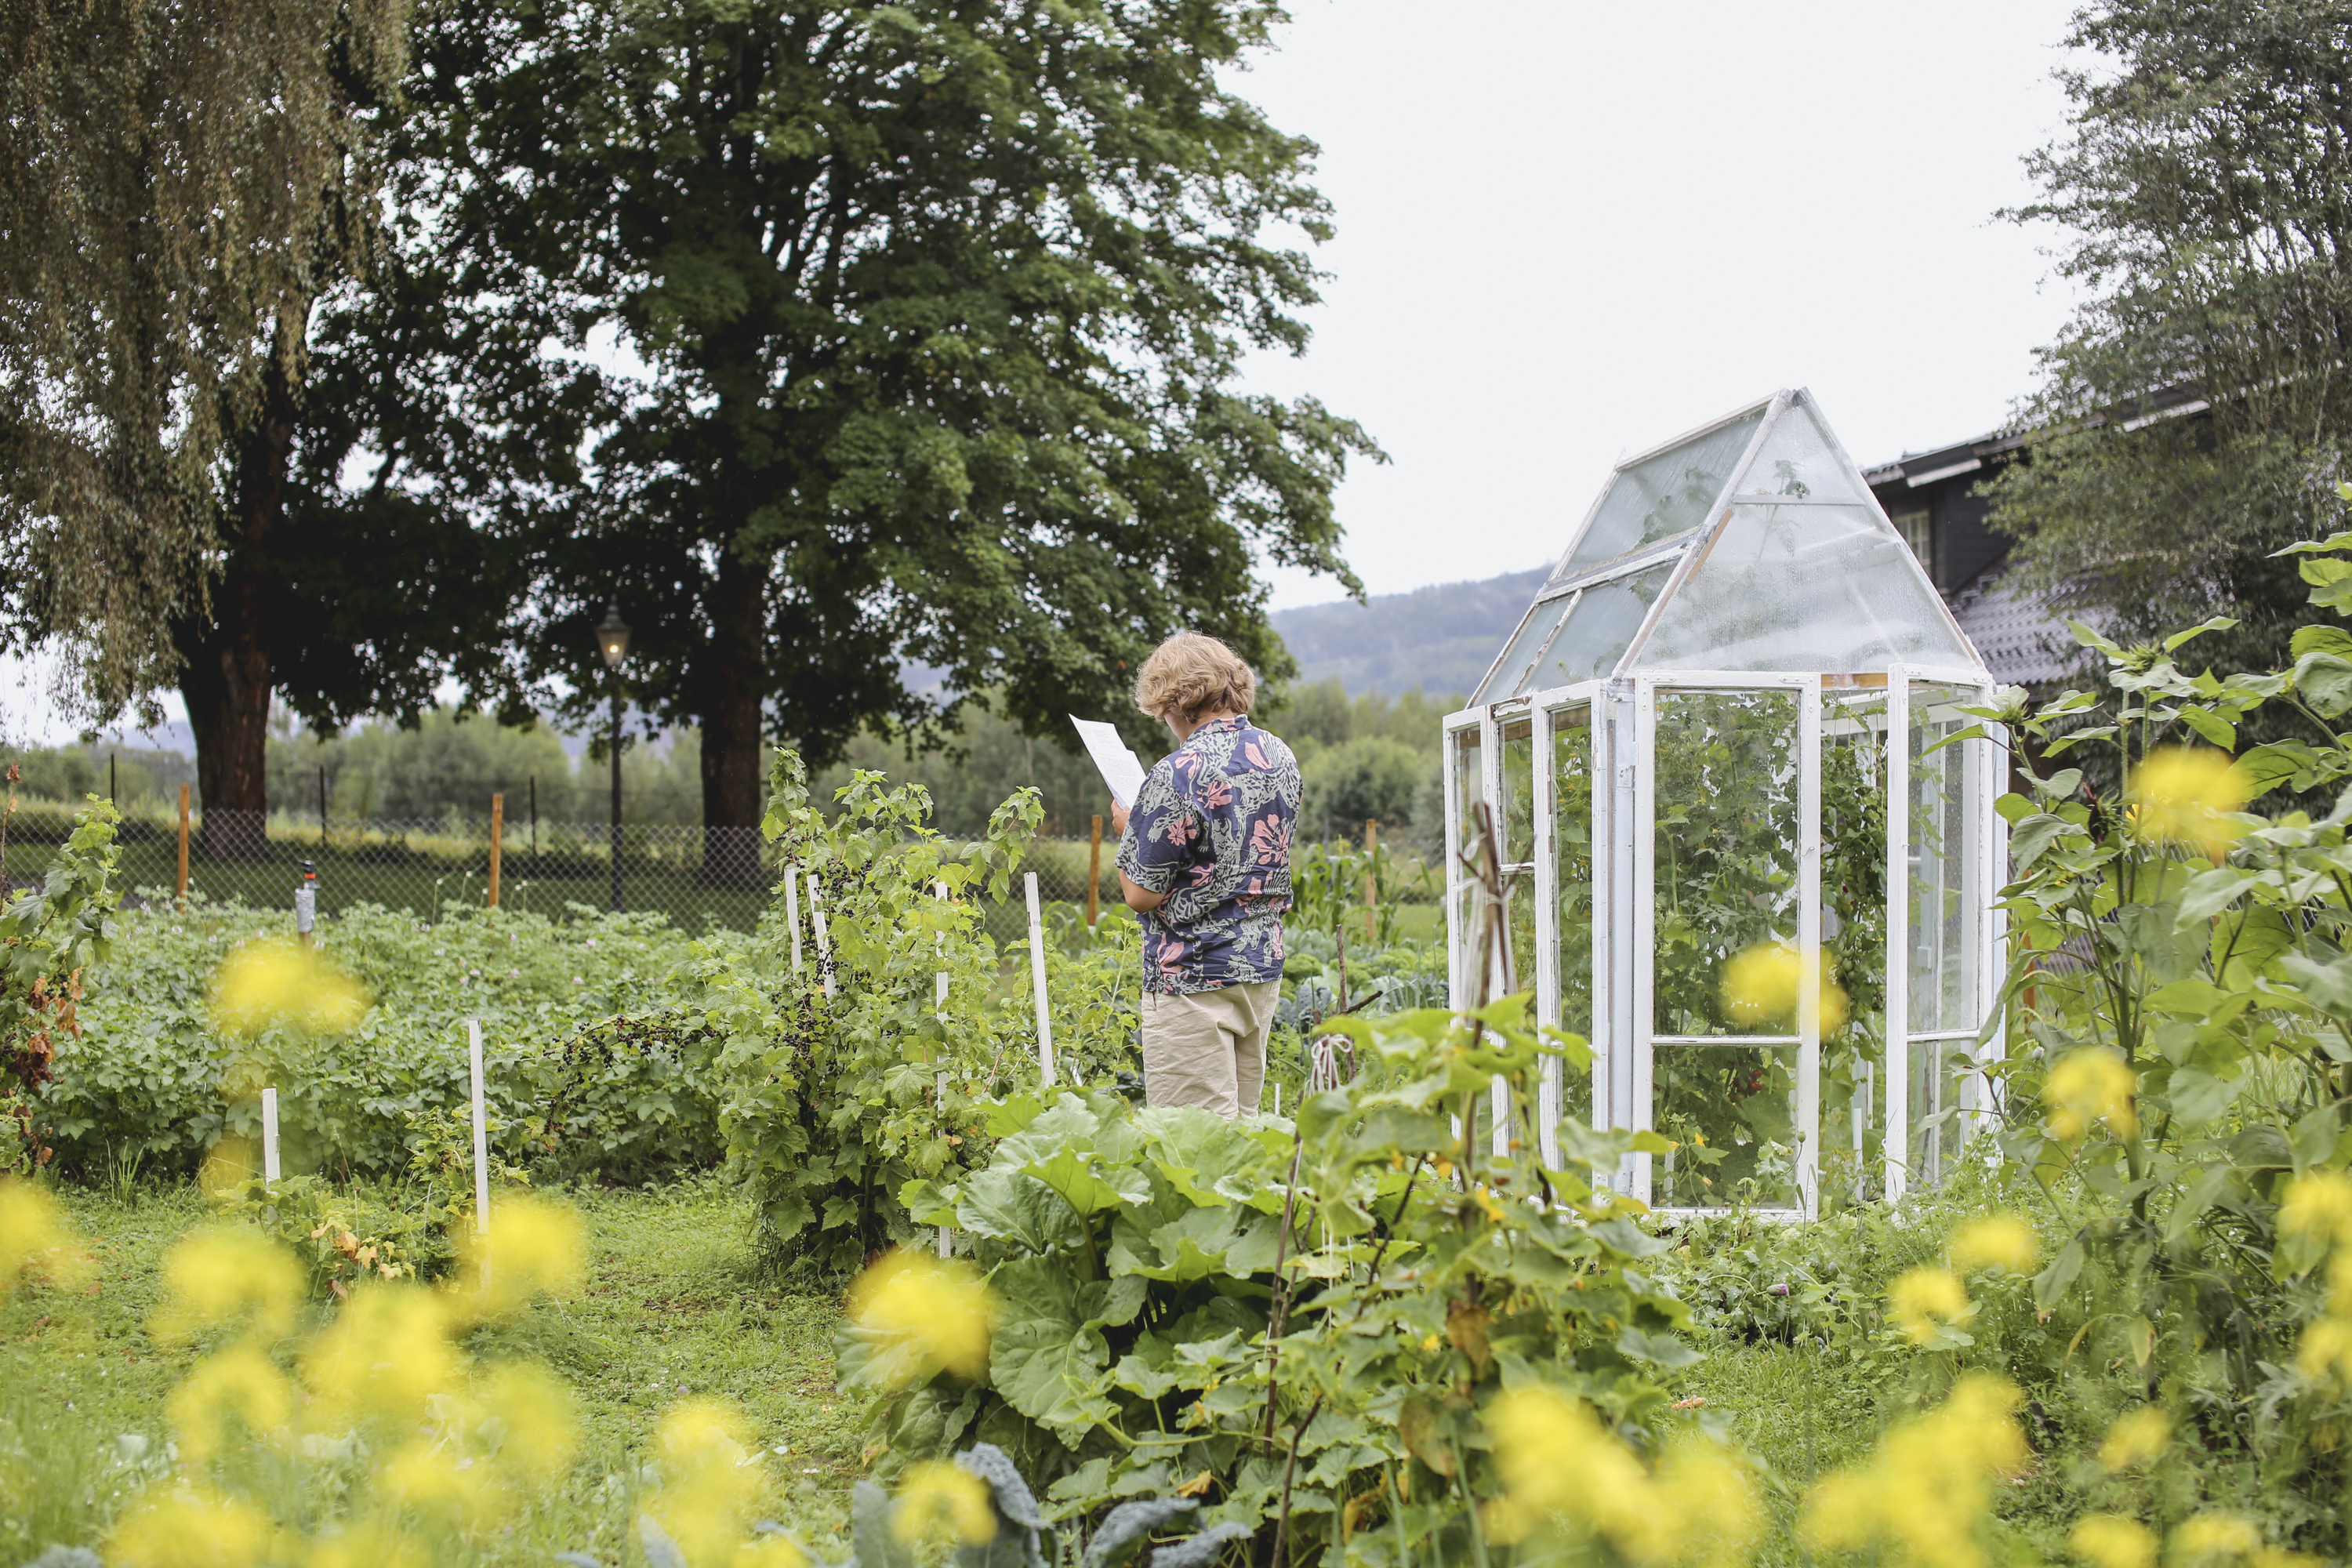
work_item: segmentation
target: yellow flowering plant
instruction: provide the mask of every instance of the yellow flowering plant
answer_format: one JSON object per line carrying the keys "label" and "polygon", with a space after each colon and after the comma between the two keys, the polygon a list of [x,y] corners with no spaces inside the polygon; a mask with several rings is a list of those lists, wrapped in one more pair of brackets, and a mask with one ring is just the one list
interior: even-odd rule
{"label": "yellow flowering plant", "polygon": [[[2090,1415],[2069,1473],[2101,1507],[2076,1534],[2078,1554],[2106,1568],[2297,1550],[2352,1551],[2342,1523],[2313,1524],[2300,1500],[2329,1489],[2352,1401],[2352,1136],[2345,1065],[2352,1060],[2351,751],[2342,735],[2352,698],[2352,533],[2290,549],[2325,618],[2294,633],[2290,668],[2222,674],[2189,663],[2198,636],[2232,624],[2219,618],[2157,643],[2126,647],[2081,626],[2075,636],[2103,664],[2107,698],[2075,690],[2035,706],[2018,691],[1975,711],[2011,733],[2022,790],[2001,799],[2014,872],[2000,900],[2014,943],[2003,996],[2005,1057],[1993,1065],[2001,1152],[2047,1199],[2049,1249],[1954,1244],[1953,1267],[1989,1288],[2029,1267],[2039,1331],[2000,1349],[2044,1401],[2071,1394]],[[2258,1483],[2225,1486],[2253,1533],[2225,1525],[2202,1500],[2228,1463]],[[2295,1521],[2291,1548],[2270,1521]],[[2173,1425],[2196,1413],[2193,1442]]]}

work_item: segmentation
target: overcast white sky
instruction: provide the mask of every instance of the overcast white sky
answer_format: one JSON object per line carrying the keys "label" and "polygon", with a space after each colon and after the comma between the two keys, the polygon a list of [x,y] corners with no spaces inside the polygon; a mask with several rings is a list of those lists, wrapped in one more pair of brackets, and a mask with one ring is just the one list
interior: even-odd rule
{"label": "overcast white sky", "polygon": [[[1239,80],[1279,125],[1321,143],[1320,185],[1336,205],[1339,237],[1318,253],[1329,280],[1307,357],[1254,362],[1254,385],[1287,395],[1308,391],[1370,427],[1394,462],[1353,471],[1338,498],[1349,561],[1374,594],[1492,574],[1548,561],[1616,458],[1782,385],[1811,385],[1855,459],[1865,464],[1975,435],[2000,424],[2066,309],[2036,236],[1993,218],[2031,194],[2019,160],[2060,127],[2064,100],[2052,79],[2071,0],[1982,0],[1968,7],[1840,0],[1604,5],[1585,0],[1296,0],[1281,49]],[[63,740],[37,680],[0,660],[0,734]],[[1337,598],[1331,580],[1276,573],[1277,607]]]}
{"label": "overcast white sky", "polygon": [[[2020,159],[2062,126],[2065,100],[2053,79],[2071,0],[1987,0],[1963,8],[1874,0],[1602,5],[1585,0],[1295,0],[1283,49],[1242,81],[1278,125],[1316,138],[1339,233],[1319,254],[1329,280],[1308,356],[1255,366],[1265,389],[1314,395],[1368,426],[1394,462],[1352,472],[1339,496],[1349,561],[1375,594],[1531,566],[1555,556],[1615,459],[1784,384],[1811,386],[1853,457],[1864,465],[1988,431],[2032,382],[2034,348],[2053,336],[2069,300],[2040,250],[2052,241],[1991,216],[2032,195]],[[1278,607],[1338,597],[1328,578],[1276,575]]]}

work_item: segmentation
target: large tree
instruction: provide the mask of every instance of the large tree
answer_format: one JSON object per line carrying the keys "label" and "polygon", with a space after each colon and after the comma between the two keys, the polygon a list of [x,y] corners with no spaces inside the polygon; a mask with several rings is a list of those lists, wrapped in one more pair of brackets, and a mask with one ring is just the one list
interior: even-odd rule
{"label": "large tree", "polygon": [[[2242,617],[2235,634],[2197,645],[2200,658],[2259,668],[2281,660],[2305,605],[2302,584],[2271,552],[2338,524],[2333,486],[2352,447],[2352,5],[2340,0],[2103,0],[2078,12],[2069,41],[2095,62],[2062,76],[2072,104],[2067,134],[2030,161],[2045,196],[2017,216],[2065,226],[2061,273],[2084,289],[2084,302],[2043,358],[2043,385],[2023,412],[2041,429],[2029,463],[2013,467],[1995,485],[2000,524],[2019,534],[2027,581],[2125,637],[2146,636],[2223,611]],[[2168,416],[2157,395],[2179,390],[2210,408]]]}
{"label": "large tree", "polygon": [[[1375,453],[1362,431],[1307,399],[1287,405],[1234,391],[1239,357],[1251,347],[1301,348],[1317,274],[1286,237],[1328,233],[1307,142],[1277,131],[1223,83],[1281,14],[1252,0],[1157,0],[1065,5],[819,4],[814,0],[458,0],[425,27],[401,159],[404,203],[440,218],[416,243],[436,255],[477,258],[483,286],[465,309],[533,324],[571,351],[544,362],[568,377],[583,353],[601,354],[625,407],[595,450],[592,499],[533,536],[537,584],[520,642],[544,694],[587,718],[605,687],[589,631],[609,600],[636,626],[631,691],[653,713],[701,723],[707,874],[750,876],[764,733],[793,738],[821,765],[863,726],[933,724],[983,690],[1032,732],[1056,729],[1067,709],[1113,710],[1141,652],[1180,624],[1216,630],[1273,672],[1285,668],[1255,570],[1260,557],[1329,572],[1351,587],[1329,499],[1348,455]],[[911,695],[902,660],[944,670],[939,700]]]}
{"label": "large tree", "polygon": [[[407,68],[408,0],[0,1],[0,647],[49,642],[68,655],[68,702],[91,721],[176,684],[194,730],[206,842],[215,852],[256,851],[266,799],[265,742],[273,702],[324,725],[364,712],[414,713],[451,674],[486,687],[520,564],[494,524],[577,478],[560,434],[573,389],[536,364],[518,387],[503,326],[438,310],[454,281],[445,262],[384,246],[376,152]],[[531,441],[500,439],[520,422]]]}

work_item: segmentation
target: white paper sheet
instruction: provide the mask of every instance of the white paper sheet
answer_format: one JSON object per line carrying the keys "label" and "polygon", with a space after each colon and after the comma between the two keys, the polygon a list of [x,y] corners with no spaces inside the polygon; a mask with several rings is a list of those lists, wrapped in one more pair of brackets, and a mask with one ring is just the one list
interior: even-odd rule
{"label": "white paper sheet", "polygon": [[1073,715],[1071,720],[1117,804],[1129,807],[1146,775],[1146,769],[1132,751],[1121,741],[1114,726],[1107,722],[1081,720]]}

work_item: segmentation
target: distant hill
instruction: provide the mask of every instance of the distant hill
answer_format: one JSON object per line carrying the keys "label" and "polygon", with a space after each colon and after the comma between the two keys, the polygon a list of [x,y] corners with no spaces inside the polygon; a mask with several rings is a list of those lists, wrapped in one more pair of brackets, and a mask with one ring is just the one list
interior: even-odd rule
{"label": "distant hill", "polygon": [[1364,605],[1347,600],[1275,612],[1269,618],[1300,665],[1302,681],[1309,684],[1336,677],[1351,696],[1378,693],[1394,698],[1417,688],[1431,696],[1469,693],[1495,659],[1550,570],[1549,565],[1476,581],[1438,584],[1404,594],[1374,595]]}

